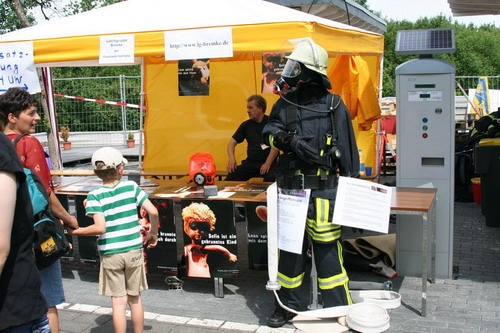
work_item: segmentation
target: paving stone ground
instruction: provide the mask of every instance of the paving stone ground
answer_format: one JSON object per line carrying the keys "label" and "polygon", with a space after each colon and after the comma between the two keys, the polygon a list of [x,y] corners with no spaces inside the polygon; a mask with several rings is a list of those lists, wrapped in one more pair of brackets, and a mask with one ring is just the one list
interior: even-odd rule
{"label": "paving stone ground", "polygon": [[[402,306],[389,312],[391,326],[387,332],[464,332],[500,332],[500,228],[486,227],[480,205],[473,203],[455,203],[454,265],[458,271],[454,279],[438,279],[435,284],[429,284],[427,297],[428,316],[420,317],[420,299],[421,279],[413,277],[397,277],[392,280],[394,289],[402,295]],[[142,293],[146,314],[145,332],[297,332],[301,332],[289,324],[278,330],[268,328],[265,324],[274,307],[273,293],[266,291],[267,271],[248,268],[245,238],[245,222],[237,222],[241,276],[236,278],[224,280],[224,298],[215,298],[213,281],[209,279],[192,279],[181,277],[185,282],[183,290],[170,291],[160,275],[149,277],[150,289]],[[112,332],[111,307],[109,298],[97,295],[98,268],[91,264],[84,265],[66,261],[63,265],[65,291],[67,302],[60,307],[62,332]],[[369,272],[350,271],[351,280],[383,282],[388,279]],[[304,299],[307,304],[310,296],[308,286],[304,286]]]}
{"label": "paving stone ground", "polygon": [[[390,327],[386,332],[476,333],[500,333],[500,228],[486,227],[484,218],[481,213],[481,206],[475,203],[465,203],[455,202],[454,223],[453,263],[455,272],[453,279],[438,279],[435,284],[428,284],[426,317],[420,316],[421,292],[421,278],[399,276],[391,280],[395,289],[402,297],[402,306],[390,311]],[[211,279],[191,279],[181,276],[185,283],[182,290],[170,291],[164,282],[164,276],[148,276],[150,288],[142,294],[146,313],[144,332],[151,333],[159,332],[166,333],[214,332],[301,333],[290,323],[279,329],[271,329],[264,325],[275,307],[272,293],[266,290],[267,271],[248,268],[245,222],[237,222],[237,229],[239,246],[238,250],[241,274],[238,278],[224,280],[224,298],[214,297],[214,285]],[[112,332],[111,303],[109,298],[97,295],[98,268],[93,264],[83,264],[76,262],[63,262],[64,285],[67,303],[60,305],[61,332],[88,333]],[[388,279],[372,273],[349,270],[349,275],[352,281],[384,282]],[[63,160],[81,161],[85,163],[96,148],[84,148],[79,151],[63,152]],[[309,285],[303,287],[304,307],[309,303]],[[346,228],[342,237],[350,238],[358,236]],[[136,151],[123,148],[123,155],[137,155]]]}

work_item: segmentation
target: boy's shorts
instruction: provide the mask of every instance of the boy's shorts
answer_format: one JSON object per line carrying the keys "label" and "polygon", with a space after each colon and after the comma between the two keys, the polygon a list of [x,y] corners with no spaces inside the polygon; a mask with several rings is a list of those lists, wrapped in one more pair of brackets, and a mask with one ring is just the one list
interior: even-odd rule
{"label": "boy's shorts", "polygon": [[127,252],[115,254],[101,255],[100,258],[99,294],[102,295],[117,297],[128,296],[138,296],[142,290],[148,289],[144,262],[143,249],[138,249]]}

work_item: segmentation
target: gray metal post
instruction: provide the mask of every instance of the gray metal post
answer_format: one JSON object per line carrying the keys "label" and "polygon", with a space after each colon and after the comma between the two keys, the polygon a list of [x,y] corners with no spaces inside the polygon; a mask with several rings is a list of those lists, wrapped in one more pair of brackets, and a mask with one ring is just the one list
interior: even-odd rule
{"label": "gray metal post", "polygon": [[[126,108],[125,106],[121,106],[122,119],[123,139],[123,143],[126,144],[127,136],[127,123]],[[123,103],[127,102],[126,101],[126,96],[124,79],[124,75],[120,75],[119,77],[120,95],[120,101]]]}

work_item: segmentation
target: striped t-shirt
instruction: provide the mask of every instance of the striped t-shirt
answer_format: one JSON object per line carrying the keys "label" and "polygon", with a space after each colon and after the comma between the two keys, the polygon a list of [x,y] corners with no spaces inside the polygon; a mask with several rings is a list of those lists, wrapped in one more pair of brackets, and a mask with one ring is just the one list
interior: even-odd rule
{"label": "striped t-shirt", "polygon": [[147,194],[133,181],[121,181],[113,187],[104,186],[89,193],[87,197],[86,210],[86,215],[90,217],[96,213],[104,214],[105,218],[106,229],[105,233],[99,236],[98,243],[98,249],[101,254],[124,253],[142,247],[142,240],[138,218],[137,207],[142,205],[147,198]]}

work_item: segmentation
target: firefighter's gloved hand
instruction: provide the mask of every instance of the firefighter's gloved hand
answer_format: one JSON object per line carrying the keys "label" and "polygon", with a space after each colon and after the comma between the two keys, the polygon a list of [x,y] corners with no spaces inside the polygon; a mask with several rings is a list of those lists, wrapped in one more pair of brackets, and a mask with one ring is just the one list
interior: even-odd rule
{"label": "firefighter's gloved hand", "polygon": [[274,134],[274,146],[279,149],[285,152],[290,152],[291,150],[291,144],[293,139],[295,135],[281,131]]}
{"label": "firefighter's gloved hand", "polygon": [[302,136],[294,135],[290,143],[290,151],[294,152],[302,161],[312,164],[312,161],[316,161],[320,155],[319,150],[314,147],[310,144],[310,141],[315,138],[311,136]]}

